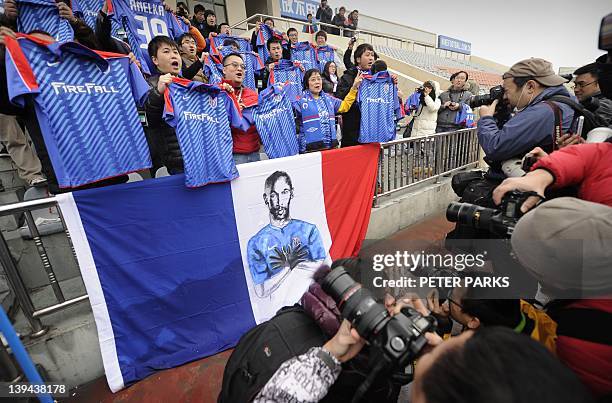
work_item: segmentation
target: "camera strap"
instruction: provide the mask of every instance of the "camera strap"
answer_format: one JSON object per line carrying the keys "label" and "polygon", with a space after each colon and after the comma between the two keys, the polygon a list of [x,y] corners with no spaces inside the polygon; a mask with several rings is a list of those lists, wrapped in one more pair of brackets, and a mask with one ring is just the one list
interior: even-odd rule
{"label": "camera strap", "polygon": [[563,113],[560,107],[553,101],[545,100],[544,102],[553,110],[554,118],[553,143],[553,150],[557,150],[559,147],[559,143],[560,139],[563,134],[562,122],[563,120]]}

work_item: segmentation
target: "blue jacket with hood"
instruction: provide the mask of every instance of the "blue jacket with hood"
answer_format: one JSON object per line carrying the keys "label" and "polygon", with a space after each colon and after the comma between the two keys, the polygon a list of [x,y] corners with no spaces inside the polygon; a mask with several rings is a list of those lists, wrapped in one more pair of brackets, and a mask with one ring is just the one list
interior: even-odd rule
{"label": "blue jacket with hood", "polygon": [[[563,85],[548,87],[540,94],[523,110],[517,113],[499,130],[493,117],[487,116],[480,119],[478,123],[478,135],[479,143],[486,155],[487,162],[492,163],[492,169],[501,173],[497,164],[509,159],[523,156],[537,146],[548,152],[552,152],[554,145],[554,130],[555,120],[553,110],[543,99],[556,95],[571,96]],[[562,123],[563,133],[567,133],[570,129],[573,119],[573,109],[568,105],[557,103],[562,112]]]}

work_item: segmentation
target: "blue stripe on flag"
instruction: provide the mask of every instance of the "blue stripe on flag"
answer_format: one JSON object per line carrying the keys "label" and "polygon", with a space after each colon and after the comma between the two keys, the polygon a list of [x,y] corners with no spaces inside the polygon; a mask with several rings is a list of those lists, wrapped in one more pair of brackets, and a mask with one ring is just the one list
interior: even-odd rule
{"label": "blue stripe on flag", "polygon": [[157,370],[176,366],[232,347],[245,332],[255,325],[245,279],[236,225],[230,183],[214,184],[197,189],[185,188],[183,174],[169,177],[104,188],[80,191],[73,194],[94,260],[113,330],[119,364],[125,385],[146,377]]}

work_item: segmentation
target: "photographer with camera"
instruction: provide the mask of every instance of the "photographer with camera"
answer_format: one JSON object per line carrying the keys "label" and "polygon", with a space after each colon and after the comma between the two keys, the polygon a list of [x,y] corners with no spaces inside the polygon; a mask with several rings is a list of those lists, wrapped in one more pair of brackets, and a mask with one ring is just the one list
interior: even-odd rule
{"label": "photographer with camera", "polygon": [[503,76],[504,99],[516,112],[500,129],[494,117],[499,100],[494,100],[491,105],[480,106],[480,119],[478,123],[478,140],[486,155],[485,160],[490,166],[488,176],[493,179],[504,179],[505,175],[501,168],[502,163],[513,158],[521,158],[537,145],[549,153],[555,148],[557,129],[567,134],[570,129],[574,115],[573,108],[560,102],[551,102],[545,100],[556,95],[570,97],[567,90],[562,84],[567,81],[554,73],[551,62],[538,58],[531,58],[516,63]]}
{"label": "photographer with camera", "polygon": [[253,401],[257,403],[282,402],[316,402],[323,399],[342,371],[341,363],[355,356],[368,340],[376,365],[353,398],[354,402],[360,401],[359,390],[387,364],[406,365],[418,358],[409,400],[413,403],[439,403],[456,402],[487,403],[502,400],[512,402],[536,401],[540,403],[585,403],[593,401],[573,373],[561,365],[541,344],[511,330],[493,326],[475,332],[469,331],[445,341],[434,333],[435,321],[419,299],[403,300],[396,304],[391,315],[383,305],[375,302],[367,290],[350,278],[342,267],[337,267],[323,279],[323,289],[333,297],[345,318],[336,335],[322,347],[314,347],[303,354],[285,361],[258,393]]}
{"label": "photographer with camera", "polygon": [[580,103],[588,110],[592,112],[601,119],[607,126],[612,126],[612,100],[604,96],[601,92],[598,81],[599,77],[598,68],[596,63],[592,63],[581,67],[574,71],[575,78],[574,81],[575,85],[574,92]]}
{"label": "photographer with camera", "polygon": [[521,205],[521,211],[525,213],[537,204],[545,195],[547,189],[560,189],[574,186],[578,187],[577,197],[581,199],[612,206],[612,167],[609,163],[612,157],[612,142],[606,142],[569,146],[549,154],[538,148],[529,153],[541,158],[532,166],[532,171],[522,177],[505,179],[493,192],[493,201],[499,205],[503,197],[509,192],[515,190],[535,192],[542,197],[530,197]]}
{"label": "photographer with camera", "polygon": [[[528,302],[522,299],[512,298],[499,289],[479,287],[472,281],[471,285],[465,285],[448,289],[434,289],[427,295],[427,306],[436,317],[439,323],[445,319],[450,319],[463,326],[463,331],[481,329],[485,327],[500,326],[512,329],[517,333],[524,334],[541,343],[551,352],[555,352],[556,324],[545,312],[538,309]],[[474,281],[485,281],[494,277],[491,273],[473,271],[465,274],[461,278],[470,278]],[[451,328],[447,327],[442,334],[450,333]]]}
{"label": "photographer with camera", "polygon": [[[412,126],[410,134],[411,137],[419,137],[433,134],[436,132],[437,118],[438,111],[441,105],[441,101],[438,95],[441,91],[437,81],[425,81],[422,86],[416,89],[415,93],[417,93],[419,102],[414,111],[412,122],[409,124]],[[404,105],[406,110],[412,109],[408,105]],[[409,102],[410,98],[405,101]]]}
{"label": "photographer with camera", "polygon": [[452,84],[450,88],[439,96],[441,104],[437,117],[437,122],[436,133],[454,131],[463,128],[461,125],[455,123],[457,114],[460,112],[463,104],[469,104],[473,94],[465,89],[466,83],[469,77],[468,73],[464,71],[457,71],[449,77]]}

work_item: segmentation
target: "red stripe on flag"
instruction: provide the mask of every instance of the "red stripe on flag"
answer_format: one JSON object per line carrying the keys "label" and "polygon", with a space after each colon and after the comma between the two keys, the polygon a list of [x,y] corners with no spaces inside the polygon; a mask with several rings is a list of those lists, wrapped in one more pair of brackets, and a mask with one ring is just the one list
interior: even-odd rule
{"label": "red stripe on flag", "polygon": [[330,253],[332,259],[357,256],[366,234],[370,217],[377,173],[377,165],[380,148],[378,143],[364,145],[322,152],[322,170],[323,188],[327,221],[332,241]]}

